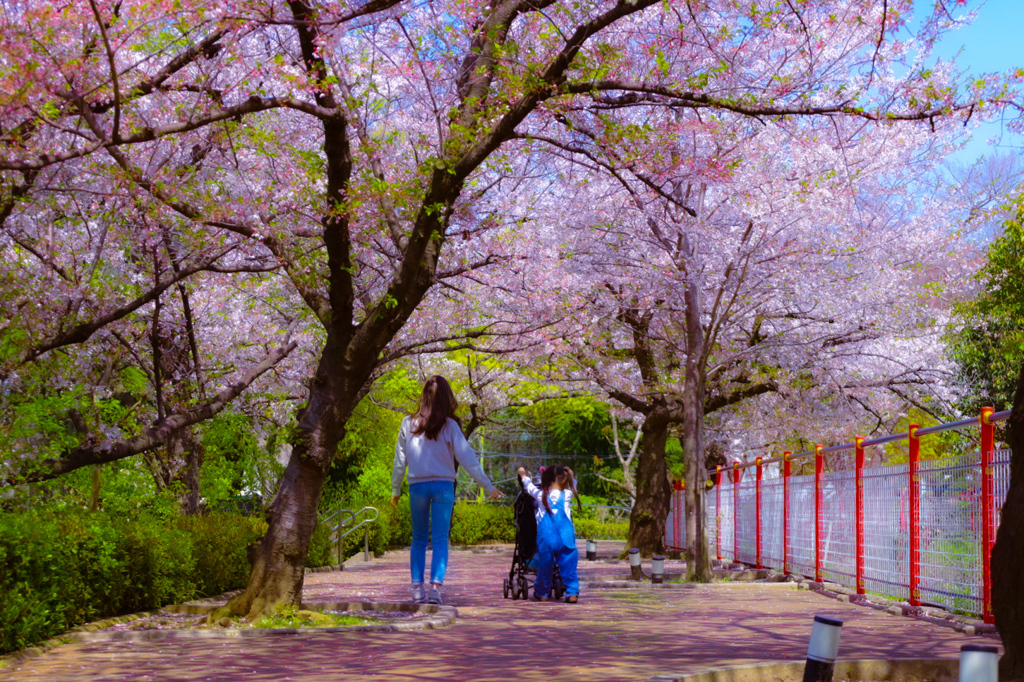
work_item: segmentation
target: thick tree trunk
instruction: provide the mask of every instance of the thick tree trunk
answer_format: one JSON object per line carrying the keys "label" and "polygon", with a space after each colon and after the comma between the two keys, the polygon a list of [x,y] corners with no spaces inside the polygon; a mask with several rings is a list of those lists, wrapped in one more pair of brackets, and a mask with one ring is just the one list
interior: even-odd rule
{"label": "thick tree trunk", "polygon": [[712,575],[706,535],[706,520],[704,516],[705,479],[703,475],[704,451],[704,402],[703,377],[696,371],[692,377],[688,362],[683,399],[683,433],[681,441],[686,469],[686,495],[688,574],[693,582],[710,582]]}
{"label": "thick tree trunk", "polygon": [[1007,441],[1012,451],[1010,483],[1001,514],[1002,521],[998,529],[991,560],[992,578],[992,602],[996,625],[1005,650],[999,665],[999,679],[1003,681],[1024,681],[1024,366],[1018,378],[1013,407],[1007,430]]}
{"label": "thick tree trunk", "polygon": [[665,526],[669,512],[672,490],[667,474],[666,449],[670,423],[668,409],[662,405],[654,408],[647,416],[642,428],[642,439],[636,477],[637,496],[630,517],[628,545],[639,549],[642,556],[647,557],[664,553],[664,538]]}
{"label": "thick tree trunk", "polygon": [[307,405],[298,413],[298,435],[274,499],[268,511],[268,531],[255,548],[252,557],[252,571],[247,589],[228,603],[227,607],[232,615],[243,615],[251,619],[283,605],[298,606],[301,602],[305,567],[310,541],[317,522],[317,512],[321,491],[339,442],[344,435],[345,425],[361,394],[363,385],[369,378],[373,363],[361,363],[359,372],[334,360],[342,354],[329,338],[315,377],[311,383]]}
{"label": "thick tree trunk", "polygon": [[711,582],[712,572],[707,535],[707,520],[704,515],[706,494],[705,479],[702,475],[702,469],[697,466],[691,466],[687,459],[685,500],[687,569],[692,582]]}

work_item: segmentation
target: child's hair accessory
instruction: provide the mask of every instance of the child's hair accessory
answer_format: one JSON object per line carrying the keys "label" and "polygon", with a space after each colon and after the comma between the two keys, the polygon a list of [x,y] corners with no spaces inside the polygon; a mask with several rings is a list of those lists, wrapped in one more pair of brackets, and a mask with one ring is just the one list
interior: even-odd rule
{"label": "child's hair accessory", "polygon": [[546,470],[546,467],[542,466],[539,468],[539,472],[542,473]]}

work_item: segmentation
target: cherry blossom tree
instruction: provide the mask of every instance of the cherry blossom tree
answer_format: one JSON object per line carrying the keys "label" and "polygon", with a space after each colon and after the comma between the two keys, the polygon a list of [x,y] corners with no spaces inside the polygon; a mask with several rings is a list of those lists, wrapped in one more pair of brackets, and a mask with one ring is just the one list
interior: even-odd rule
{"label": "cherry blossom tree", "polygon": [[[823,384],[825,391],[799,391],[824,398],[828,391],[867,410],[877,410],[877,394],[891,393],[904,402],[938,383],[939,324],[933,322],[944,306],[938,293],[958,280],[965,244],[956,239],[958,225],[946,224],[956,204],[925,197],[915,189],[927,178],[920,169],[935,164],[953,131],[911,130],[828,121],[825,126],[764,124],[751,132],[743,122],[717,116],[712,132],[701,126],[673,138],[693,141],[682,153],[630,154],[577,121],[580,140],[572,144],[548,143],[565,154],[602,168],[616,178],[620,190],[594,188],[584,201],[600,210],[585,214],[585,234],[574,247],[581,257],[567,267],[586,262],[595,297],[595,327],[577,341],[576,362],[615,400],[644,416],[644,443],[638,471],[638,490],[629,543],[653,554],[659,551],[670,493],[663,445],[675,424],[680,426],[687,463],[688,537],[699,544],[704,416],[767,394],[788,393],[781,402],[792,411],[796,392],[786,386]],[[699,571],[701,546],[691,547]],[[923,337],[931,343],[906,343]]]}
{"label": "cherry blossom tree", "polygon": [[[948,66],[926,70],[896,37],[911,14],[911,0],[826,2],[815,5],[645,0],[584,3],[507,1],[489,5],[452,1],[426,4],[397,0],[326,4],[304,0],[221,3],[92,1],[71,6],[32,2],[10,6],[0,21],[0,140],[0,214],[9,250],[41,272],[74,260],[63,301],[81,298],[90,304],[37,316],[16,295],[8,297],[21,316],[9,331],[16,358],[9,370],[71,344],[101,355],[100,337],[134,320],[158,336],[157,296],[200,272],[217,273],[226,289],[250,288],[248,309],[228,312],[240,322],[228,334],[207,345],[219,361],[190,363],[207,389],[173,413],[138,415],[136,425],[100,435],[92,431],[27,472],[16,466],[11,480],[43,477],[152,450],[179,432],[218,413],[256,380],[303,349],[296,362],[307,368],[290,459],[268,514],[269,530],[256,550],[249,587],[228,605],[232,612],[251,615],[300,599],[305,558],[324,479],[350,414],[384,364],[410,353],[461,344],[494,328],[448,328],[431,307],[489,270],[509,273],[500,284],[510,290],[524,282],[512,265],[535,255],[524,247],[526,226],[505,224],[496,197],[543,144],[574,146],[588,131],[572,122],[606,121],[601,136],[650,152],[651,126],[618,113],[657,109],[685,114],[682,128],[656,126],[663,138],[721,112],[755,126],[756,119],[962,121],[1013,101],[1003,82],[986,78],[959,89]],[[75,246],[59,254],[42,235],[61,220],[45,206],[73,202],[80,214],[79,228],[96,246],[98,225],[113,216],[129,231],[123,250],[152,256],[168,234],[169,243],[143,285],[118,269],[96,281]],[[940,3],[922,31],[926,39],[943,26],[946,8]],[[36,322],[57,317],[58,326],[35,334]],[[107,198],[120,196],[130,211],[123,216]],[[647,189],[668,200],[660,179]]]}

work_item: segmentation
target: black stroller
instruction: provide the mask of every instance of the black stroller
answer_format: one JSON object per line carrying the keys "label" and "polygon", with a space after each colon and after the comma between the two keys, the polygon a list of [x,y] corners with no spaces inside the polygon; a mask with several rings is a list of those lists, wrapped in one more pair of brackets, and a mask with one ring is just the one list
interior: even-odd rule
{"label": "black stroller", "polygon": [[[537,573],[537,563],[535,559],[537,551],[537,526],[534,508],[534,499],[525,490],[521,480],[520,489],[513,503],[514,523],[516,529],[515,544],[511,568],[503,586],[504,598],[527,599],[530,588]],[[556,565],[553,570],[551,595],[556,601],[564,597],[565,587]]]}

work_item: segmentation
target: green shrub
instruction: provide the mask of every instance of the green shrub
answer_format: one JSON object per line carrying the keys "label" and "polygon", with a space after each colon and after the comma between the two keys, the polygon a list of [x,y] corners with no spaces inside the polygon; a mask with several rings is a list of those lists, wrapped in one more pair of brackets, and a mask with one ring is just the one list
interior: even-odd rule
{"label": "green shrub", "polygon": [[264,521],[222,512],[194,518],[168,518],[164,515],[96,513],[65,510],[0,513],[0,654],[30,646],[90,620],[154,608],[244,586],[249,574],[247,548],[266,531]]}
{"label": "green shrub", "polygon": [[509,506],[501,506],[460,501],[454,506],[451,533],[451,543],[458,545],[467,545],[485,542],[514,542],[515,532],[513,521],[513,508]]}
{"label": "green shrub", "polygon": [[611,521],[607,522],[603,522],[592,519],[575,519],[576,536],[580,539],[592,539],[621,540],[626,538],[628,534],[629,525],[628,521],[616,522]]}
{"label": "green shrub", "polygon": [[195,517],[183,517],[177,520],[178,528],[188,533],[191,537],[195,561],[196,594],[202,597],[216,595],[246,585],[249,576],[250,566],[248,558],[251,548],[267,531],[267,522],[260,517],[248,517],[223,511]]}
{"label": "green shrub", "polygon": [[334,547],[332,539],[332,532],[330,527],[322,523],[318,523],[314,529],[307,554],[306,566],[311,567],[317,567],[335,564],[337,562],[337,558],[333,551]]}

